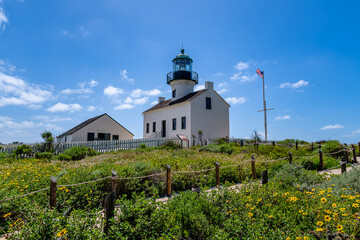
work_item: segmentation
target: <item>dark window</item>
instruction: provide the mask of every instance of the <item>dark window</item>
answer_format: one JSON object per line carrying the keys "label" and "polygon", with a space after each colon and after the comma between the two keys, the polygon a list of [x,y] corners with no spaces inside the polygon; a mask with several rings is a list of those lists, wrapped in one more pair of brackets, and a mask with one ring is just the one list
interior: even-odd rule
{"label": "dark window", "polygon": [[98,139],[99,141],[104,140],[105,140],[105,133],[98,133]]}
{"label": "dark window", "polygon": [[166,120],[163,120],[162,123],[162,137],[166,137]]}
{"label": "dark window", "polygon": [[153,132],[156,132],[156,122],[153,122]]}
{"label": "dark window", "polygon": [[206,97],[206,109],[211,109],[211,99],[212,98]]}
{"label": "dark window", "polygon": [[172,91],[172,98],[175,98],[176,96],[176,89]]}
{"label": "dark window", "polygon": [[119,135],[113,135],[112,138],[112,140],[119,140]]}
{"label": "dark window", "polygon": [[186,117],[182,117],[181,120],[181,127],[182,129],[186,129]]}
{"label": "dark window", "polygon": [[98,133],[98,139],[99,141],[104,140],[110,140],[110,138],[111,134],[109,133]]}
{"label": "dark window", "polygon": [[88,131],[87,136],[87,141],[94,141],[95,137],[95,134],[93,133],[89,133]]}
{"label": "dark window", "polygon": [[146,133],[149,133],[149,123],[147,123],[146,126]]}
{"label": "dark window", "polygon": [[176,130],[176,118],[173,118],[172,121],[172,130]]}
{"label": "dark window", "polygon": [[65,142],[67,142],[67,136],[65,136]]}

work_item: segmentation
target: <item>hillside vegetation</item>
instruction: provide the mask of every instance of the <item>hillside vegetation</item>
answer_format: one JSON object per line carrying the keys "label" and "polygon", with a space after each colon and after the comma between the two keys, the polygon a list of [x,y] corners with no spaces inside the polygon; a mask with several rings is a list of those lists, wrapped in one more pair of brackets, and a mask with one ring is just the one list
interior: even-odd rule
{"label": "hillside vegetation", "polygon": [[[29,239],[48,239],[63,235],[64,239],[240,239],[288,239],[320,239],[327,234],[342,234],[345,240],[347,236],[359,239],[359,201],[360,183],[353,180],[360,177],[359,171],[326,180],[315,172],[319,167],[318,150],[304,146],[297,149],[287,147],[266,145],[240,147],[239,143],[220,143],[183,150],[178,149],[174,146],[154,148],[143,147],[137,150],[121,151],[98,155],[75,161],[70,158],[37,159],[33,158],[19,159],[2,155],[0,171],[3,177],[0,181],[0,233],[15,232],[14,238]],[[111,191],[109,178],[100,181],[72,187],[59,187],[57,193],[57,209],[49,209],[49,190],[6,201],[2,200],[49,187],[51,175],[58,179],[58,186],[85,182],[110,176],[112,171],[116,171],[118,177],[137,177],[165,172],[167,163],[171,166],[173,195],[179,193],[166,204],[155,203],[155,199],[165,195],[165,174],[139,179],[117,181],[117,202],[121,210],[116,215],[108,236],[101,232],[102,222],[100,211],[104,208],[103,204],[105,196]],[[187,172],[214,168],[215,161],[222,166],[233,166],[220,169],[220,181],[223,186],[244,183],[239,191],[202,192],[198,194],[186,191],[195,188],[207,189],[215,186],[215,174],[213,170],[196,173]],[[247,161],[253,154],[256,160],[256,175],[259,179],[263,170],[269,170],[270,183],[263,186],[256,181],[251,181],[251,163]],[[330,168],[338,165],[344,153],[339,153],[331,156],[324,155],[324,168]],[[344,147],[337,142],[333,141],[322,145],[323,152],[334,152]],[[287,157],[290,150],[293,155],[293,165],[288,164],[288,159],[272,162],[268,161]],[[62,215],[70,206],[73,210],[68,218]]]}

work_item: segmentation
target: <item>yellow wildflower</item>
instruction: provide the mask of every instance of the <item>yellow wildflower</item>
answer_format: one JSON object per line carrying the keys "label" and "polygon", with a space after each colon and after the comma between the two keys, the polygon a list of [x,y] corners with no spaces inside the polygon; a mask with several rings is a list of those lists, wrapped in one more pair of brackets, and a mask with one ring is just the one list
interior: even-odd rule
{"label": "yellow wildflower", "polygon": [[11,213],[8,213],[2,216],[5,218],[11,215]]}
{"label": "yellow wildflower", "polygon": [[331,221],[331,217],[329,215],[325,215],[324,218],[325,221]]}
{"label": "yellow wildflower", "polygon": [[337,228],[338,231],[340,231],[344,228],[343,227],[342,225],[338,225]]}
{"label": "yellow wildflower", "polygon": [[338,207],[337,206],[336,203],[333,203],[332,206],[334,208]]}
{"label": "yellow wildflower", "polygon": [[318,221],[317,224],[318,226],[322,226],[323,224],[323,222],[322,221]]}
{"label": "yellow wildflower", "polygon": [[67,231],[64,227],[64,229],[60,231],[57,235],[59,237],[63,236],[66,232],[67,234]]}
{"label": "yellow wildflower", "polygon": [[250,218],[253,216],[253,213],[249,212],[248,214]]}
{"label": "yellow wildflower", "polygon": [[321,203],[323,203],[323,204],[327,202],[326,198],[321,198]]}

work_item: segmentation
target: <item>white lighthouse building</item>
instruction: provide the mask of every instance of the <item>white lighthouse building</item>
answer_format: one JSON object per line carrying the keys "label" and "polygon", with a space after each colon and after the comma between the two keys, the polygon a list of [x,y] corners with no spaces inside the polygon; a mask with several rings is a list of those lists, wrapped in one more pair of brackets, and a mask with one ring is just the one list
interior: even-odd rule
{"label": "white lighthouse building", "polygon": [[167,100],[163,97],[159,97],[158,104],[143,112],[143,138],[163,137],[172,138],[179,135],[184,136],[189,140],[190,145],[199,144],[199,140],[213,139],[225,137],[229,137],[229,109],[230,105],[215,91],[213,82],[205,81],[205,89],[194,92],[194,87],[198,82],[198,74],[192,71],[192,66],[193,60],[181,48],[181,53],[176,56],[173,60],[173,71],[167,74],[167,83],[172,87],[172,98]]}

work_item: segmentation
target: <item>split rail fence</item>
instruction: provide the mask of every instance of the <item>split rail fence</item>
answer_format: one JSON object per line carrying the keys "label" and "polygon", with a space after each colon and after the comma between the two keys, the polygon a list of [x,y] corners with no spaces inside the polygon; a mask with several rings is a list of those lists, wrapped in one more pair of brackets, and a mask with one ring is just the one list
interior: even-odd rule
{"label": "split rail fence", "polygon": [[[251,163],[251,174],[253,179],[256,180],[256,163],[267,163],[287,160],[291,165],[295,158],[307,158],[317,156],[319,157],[320,166],[318,170],[320,171],[324,170],[324,165],[323,156],[325,155],[330,156],[344,152],[343,158],[339,165],[325,170],[329,170],[341,167],[341,173],[346,173],[346,163],[357,163],[356,154],[354,144],[351,149],[345,148],[336,152],[328,153],[323,153],[320,148],[317,154],[306,156],[293,156],[291,152],[288,153],[288,156],[274,160],[257,161],[254,155],[250,159],[233,165],[222,166],[216,161],[214,168],[192,171],[171,171],[171,165],[166,165],[166,171],[158,173],[144,176],[134,177],[118,177],[116,172],[114,170],[110,176],[90,181],[80,183],[65,185],[57,185],[57,180],[53,175],[50,180],[50,187],[45,188],[26,194],[0,200],[0,203],[31,195],[45,191],[50,190],[50,199],[49,203],[51,208],[56,208],[57,204],[57,188],[71,187],[102,181],[106,179],[111,179],[111,193],[106,196],[104,205],[105,209],[105,222],[103,231],[107,233],[109,226],[109,221],[114,215],[114,213],[116,198],[117,181],[122,180],[144,179],[162,175],[166,175],[166,193],[167,197],[171,197],[173,189],[172,188],[172,174],[196,174],[206,172],[215,171],[216,188],[220,189],[220,169],[222,169],[239,166],[249,162]],[[262,184],[268,183],[268,170],[262,171]],[[353,159],[349,160],[349,152],[353,154]],[[70,207],[64,214],[70,214],[71,210]]]}

